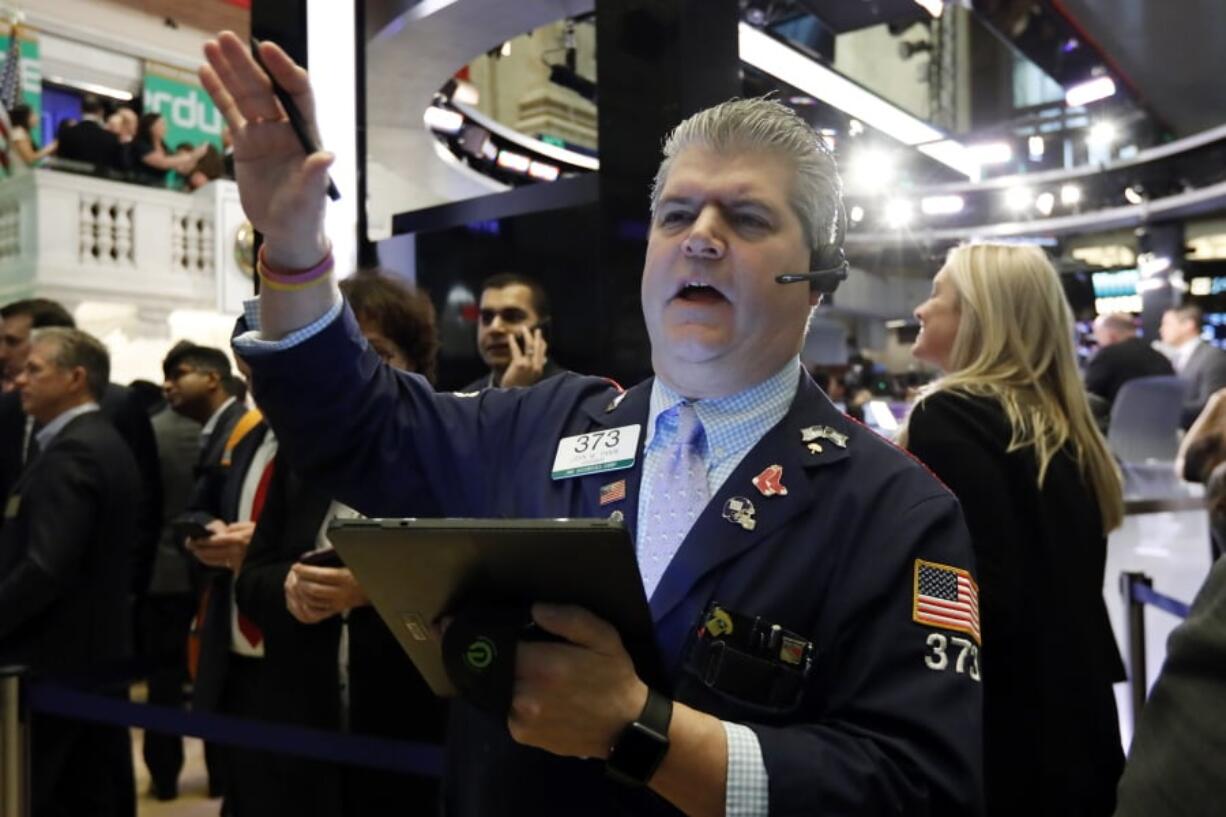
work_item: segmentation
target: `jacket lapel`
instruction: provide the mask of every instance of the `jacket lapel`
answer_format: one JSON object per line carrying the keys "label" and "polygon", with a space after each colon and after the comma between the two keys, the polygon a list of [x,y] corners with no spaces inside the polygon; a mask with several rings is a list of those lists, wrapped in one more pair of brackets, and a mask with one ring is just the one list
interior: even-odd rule
{"label": "jacket lapel", "polygon": [[[581,478],[582,508],[589,509],[592,517],[607,517],[619,510],[633,542],[636,538],[638,502],[642,471],[644,446],[647,433],[646,425],[653,379],[648,380],[611,398],[605,395],[590,400],[582,407],[594,430],[639,425],[640,431],[634,467],[618,471],[612,471]],[[625,498],[600,505],[600,495],[602,487],[615,485],[620,480],[625,480]]]}
{"label": "jacket lapel", "polygon": [[[817,501],[809,471],[835,464],[850,455],[855,442],[847,439],[843,448],[830,439],[816,439],[812,450],[801,431],[813,427],[826,427],[849,438],[854,436],[853,423],[835,408],[806,374],[802,373],[799,389],[788,414],[758,442],[724,483],[700,515],[666,570],[650,601],[653,617],[657,624],[668,615],[707,574],[763,541]],[[753,483],[754,478],[770,466],[781,466],[781,481],[788,493],[765,496]],[[725,510],[731,501],[744,506],[746,499],[752,507],[752,526],[737,521],[736,514]]]}

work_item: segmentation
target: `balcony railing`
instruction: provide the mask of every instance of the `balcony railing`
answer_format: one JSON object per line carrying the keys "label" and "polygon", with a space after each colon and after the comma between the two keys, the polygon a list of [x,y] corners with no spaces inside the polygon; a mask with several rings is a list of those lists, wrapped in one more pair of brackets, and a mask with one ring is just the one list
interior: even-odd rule
{"label": "balcony railing", "polygon": [[142,311],[211,310],[236,315],[252,290],[250,275],[243,271],[235,251],[239,230],[245,222],[234,182],[216,181],[190,194],[48,169],[38,169],[0,182],[0,301],[35,295],[54,298],[73,308],[88,300],[135,305]]}

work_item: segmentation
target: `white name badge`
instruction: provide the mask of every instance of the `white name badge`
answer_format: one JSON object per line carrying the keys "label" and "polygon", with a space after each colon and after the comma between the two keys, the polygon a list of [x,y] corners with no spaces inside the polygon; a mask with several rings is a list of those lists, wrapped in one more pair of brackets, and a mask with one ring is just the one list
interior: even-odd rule
{"label": "white name badge", "polygon": [[598,430],[562,439],[559,443],[551,474],[553,481],[584,475],[624,469],[633,467],[642,425],[636,424],[610,429]]}

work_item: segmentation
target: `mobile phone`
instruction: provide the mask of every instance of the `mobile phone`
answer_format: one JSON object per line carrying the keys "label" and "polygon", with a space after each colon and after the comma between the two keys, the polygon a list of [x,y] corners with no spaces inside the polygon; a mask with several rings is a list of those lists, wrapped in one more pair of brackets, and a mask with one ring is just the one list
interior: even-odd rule
{"label": "mobile phone", "polygon": [[345,567],[344,563],[335,549],[329,548],[321,548],[301,554],[298,559],[300,563],[318,567],[341,568]]}
{"label": "mobile phone", "polygon": [[540,331],[542,339],[547,343],[551,343],[550,331],[551,319],[547,317],[539,321],[530,327],[529,330],[531,332],[536,330]]}
{"label": "mobile phone", "polygon": [[206,526],[213,518],[207,514],[200,512],[187,512],[178,516],[170,522],[171,529],[177,543],[181,543],[186,539],[209,538],[213,532]]}

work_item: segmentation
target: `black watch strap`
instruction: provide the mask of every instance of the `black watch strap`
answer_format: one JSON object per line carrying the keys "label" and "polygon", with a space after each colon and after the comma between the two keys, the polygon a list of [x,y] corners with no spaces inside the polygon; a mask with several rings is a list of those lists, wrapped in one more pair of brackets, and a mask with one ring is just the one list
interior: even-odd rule
{"label": "black watch strap", "polygon": [[626,785],[641,786],[647,784],[662,762],[669,748],[668,728],[671,722],[673,702],[668,696],[649,688],[646,702],[639,718],[625,728],[611,749],[606,764],[606,771],[610,777]]}
{"label": "black watch strap", "polygon": [[673,710],[673,700],[665,695],[649,688],[647,698],[642,712],[636,722],[658,734],[667,738]]}

